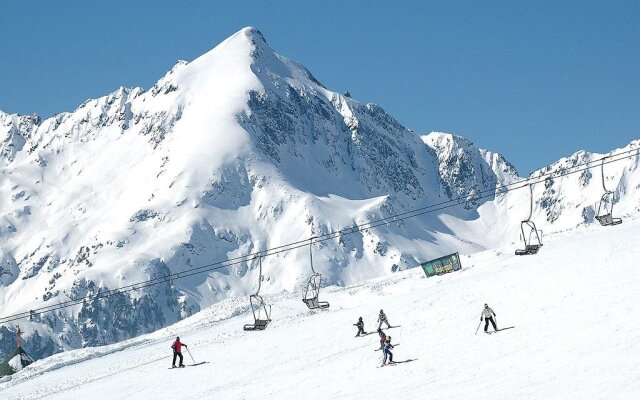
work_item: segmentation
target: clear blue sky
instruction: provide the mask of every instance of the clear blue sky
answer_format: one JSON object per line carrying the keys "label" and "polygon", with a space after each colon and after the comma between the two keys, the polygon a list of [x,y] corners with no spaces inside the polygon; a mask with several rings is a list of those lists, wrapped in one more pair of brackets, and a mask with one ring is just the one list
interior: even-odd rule
{"label": "clear blue sky", "polygon": [[326,87],[340,92],[347,90],[359,101],[378,103],[407,127],[421,133],[437,130],[463,135],[482,147],[501,152],[524,174],[577,150],[606,151],[640,137],[640,1],[513,1],[427,1],[421,2],[327,1],[58,1],[3,1],[0,16],[0,110],[13,113],[49,115],[74,109],[86,99],[105,95],[120,86],[148,88],[179,59],[193,60],[242,27],[259,27],[275,51],[305,64]]}

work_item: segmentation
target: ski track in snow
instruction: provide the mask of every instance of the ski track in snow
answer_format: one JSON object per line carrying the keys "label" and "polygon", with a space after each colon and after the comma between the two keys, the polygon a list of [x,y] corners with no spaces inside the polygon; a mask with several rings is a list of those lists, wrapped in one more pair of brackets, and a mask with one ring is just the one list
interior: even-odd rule
{"label": "ski track in snow", "polygon": [[[238,399],[358,398],[449,399],[631,399],[640,396],[640,321],[635,317],[640,295],[637,290],[639,249],[636,243],[640,220],[628,220],[622,225],[605,229],[596,226],[551,238],[536,256],[513,257],[512,248],[492,250],[464,257],[462,271],[427,279],[419,268],[344,288],[330,287],[320,295],[332,305],[327,311],[307,311],[296,294],[284,293],[266,297],[273,305],[272,324],[263,332],[242,332],[242,325],[250,320],[245,298],[228,299],[176,324],[153,333],[113,345],[69,351],[38,361],[0,384],[0,398],[16,399],[211,398]],[[354,338],[357,316],[364,317],[365,331],[375,331],[377,311],[383,307],[391,322],[402,326],[386,331],[394,343],[402,343],[394,351],[394,360],[415,360],[388,368],[378,368],[382,354],[372,351],[379,345],[377,334]],[[171,357],[169,345],[176,334],[182,336],[196,361],[209,363],[190,368],[170,370]],[[498,327],[516,327],[490,335],[474,334],[485,301],[496,311]],[[189,354],[184,353],[186,364],[193,363]]]}

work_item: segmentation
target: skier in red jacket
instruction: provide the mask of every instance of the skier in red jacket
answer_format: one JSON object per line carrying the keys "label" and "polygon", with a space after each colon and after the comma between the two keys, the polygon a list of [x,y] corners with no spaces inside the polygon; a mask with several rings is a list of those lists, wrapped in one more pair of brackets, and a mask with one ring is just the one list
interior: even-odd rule
{"label": "skier in red jacket", "polygon": [[386,339],[386,335],[382,330],[381,328],[378,328],[377,332],[378,332],[380,339],[380,346],[379,350],[384,350],[384,347]]}
{"label": "skier in red jacket", "polygon": [[173,357],[172,368],[176,368],[175,361],[176,363],[176,358],[179,357],[179,367],[184,367],[183,360],[183,356],[181,352],[181,347],[183,346],[187,347],[187,344],[183,343],[180,341],[180,337],[177,337],[175,341],[173,343],[171,347],[173,350]]}

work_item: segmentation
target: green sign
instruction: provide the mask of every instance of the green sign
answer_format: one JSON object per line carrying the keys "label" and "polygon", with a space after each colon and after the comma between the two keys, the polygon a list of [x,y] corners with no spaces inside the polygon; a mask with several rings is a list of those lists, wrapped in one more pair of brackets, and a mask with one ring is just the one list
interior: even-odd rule
{"label": "green sign", "polygon": [[440,275],[461,269],[461,265],[458,252],[452,254],[441,257],[422,263],[421,265],[427,277],[430,277],[436,275]]}

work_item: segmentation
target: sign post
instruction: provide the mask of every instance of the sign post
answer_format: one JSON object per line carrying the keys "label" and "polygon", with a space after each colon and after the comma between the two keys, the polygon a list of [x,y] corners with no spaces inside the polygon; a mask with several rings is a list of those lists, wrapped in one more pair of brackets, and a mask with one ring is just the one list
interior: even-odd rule
{"label": "sign post", "polygon": [[461,264],[458,252],[451,254],[428,261],[420,264],[427,277],[453,272],[461,269]]}

